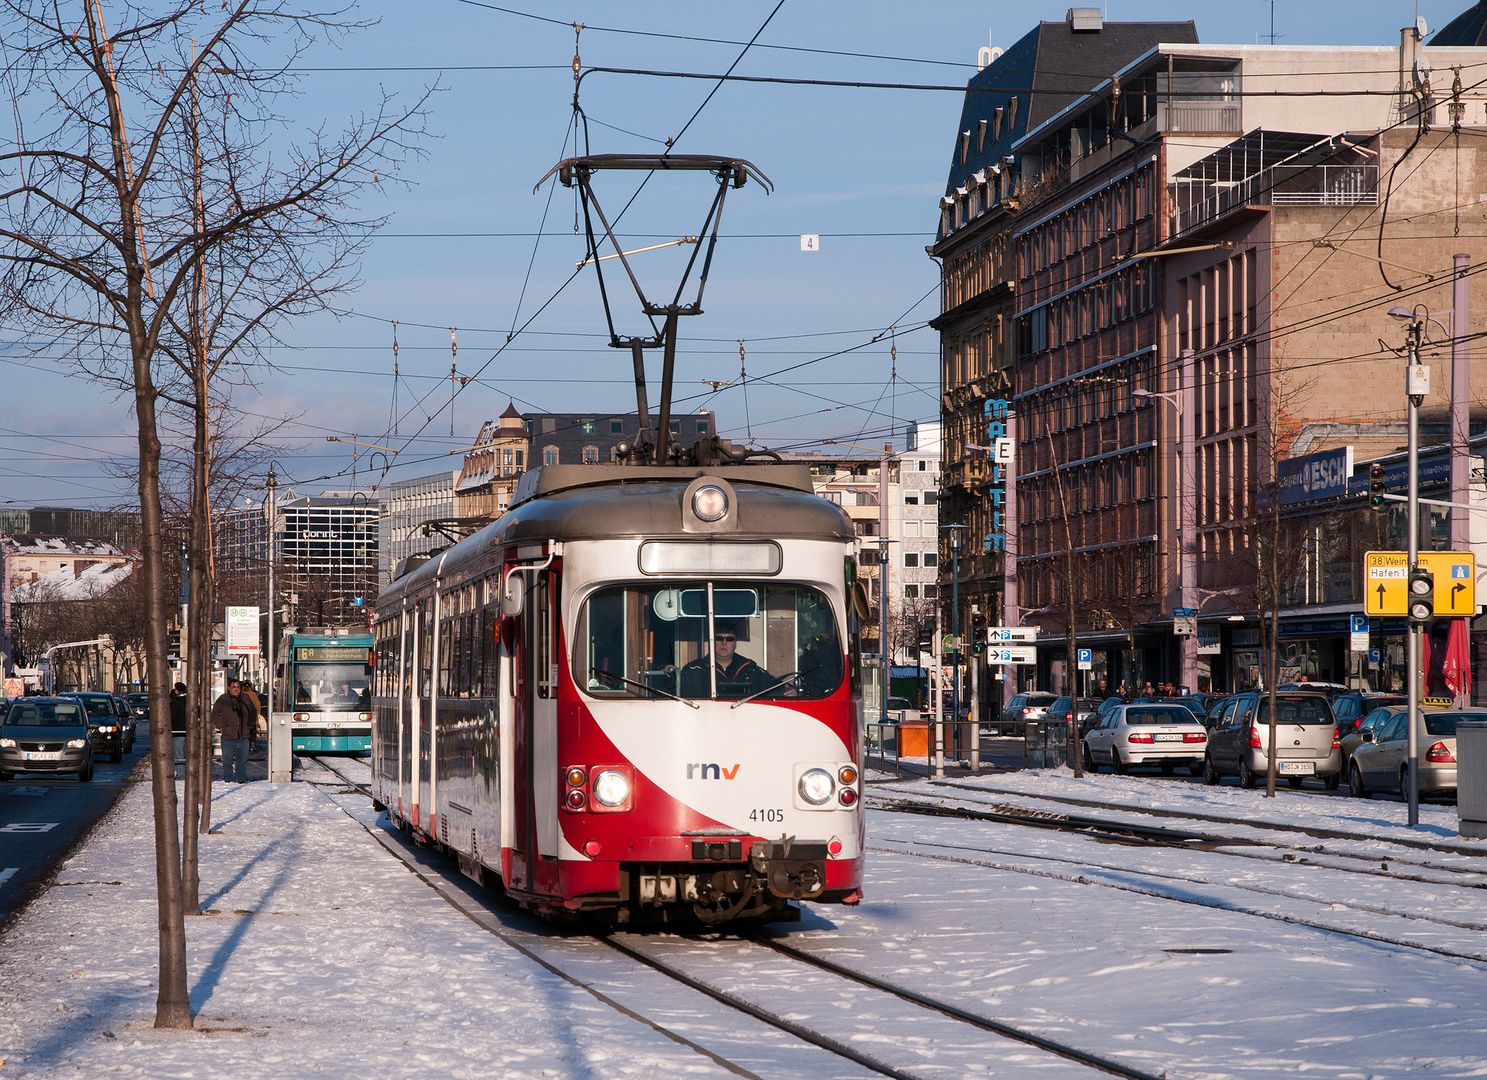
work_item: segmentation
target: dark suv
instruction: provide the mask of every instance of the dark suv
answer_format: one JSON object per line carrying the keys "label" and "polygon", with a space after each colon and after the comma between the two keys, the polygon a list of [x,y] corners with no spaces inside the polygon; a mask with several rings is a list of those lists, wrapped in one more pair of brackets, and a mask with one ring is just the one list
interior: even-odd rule
{"label": "dark suv", "polygon": [[[1337,788],[1342,776],[1342,756],[1338,729],[1328,698],[1321,693],[1276,692],[1276,775],[1298,788],[1306,776],[1320,777],[1328,791]],[[1210,730],[1205,760],[1205,782],[1216,785],[1224,775],[1237,775],[1242,787],[1251,788],[1268,772],[1269,696],[1265,691],[1248,691],[1226,700],[1218,722]]]}
{"label": "dark suv", "polygon": [[1344,737],[1356,729],[1361,720],[1375,710],[1383,707],[1408,704],[1406,695],[1387,693],[1366,693],[1359,691],[1352,691],[1333,698],[1332,705],[1335,719]]}
{"label": "dark suv", "polygon": [[81,704],[86,713],[90,736],[95,754],[109,754],[109,760],[116,763],[121,761],[129,739],[127,726],[119,715],[119,703],[111,694],[99,692],[78,692],[61,695]]}

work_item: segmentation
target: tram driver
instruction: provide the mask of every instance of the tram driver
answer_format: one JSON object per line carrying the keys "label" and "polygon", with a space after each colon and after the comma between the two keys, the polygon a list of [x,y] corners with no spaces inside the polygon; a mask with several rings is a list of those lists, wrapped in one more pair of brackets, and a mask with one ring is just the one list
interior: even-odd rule
{"label": "tram driver", "polygon": [[681,695],[690,698],[707,698],[712,696],[710,665],[716,670],[717,691],[719,698],[745,698],[774,688],[783,696],[794,696],[794,691],[788,680],[782,682],[752,660],[737,654],[739,625],[719,623],[716,627],[711,656],[698,658],[684,666],[681,672]]}

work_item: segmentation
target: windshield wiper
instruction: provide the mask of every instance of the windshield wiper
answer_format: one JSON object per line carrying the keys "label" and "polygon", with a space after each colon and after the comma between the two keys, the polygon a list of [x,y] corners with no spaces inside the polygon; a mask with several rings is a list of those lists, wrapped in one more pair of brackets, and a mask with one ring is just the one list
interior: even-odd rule
{"label": "windshield wiper", "polygon": [[800,676],[802,672],[796,671],[785,675],[769,686],[731,704],[730,709],[735,709],[776,689],[785,683]]}
{"label": "windshield wiper", "polygon": [[679,701],[695,709],[700,709],[699,705],[691,700],[657,687],[623,677],[610,672],[595,668],[590,668],[590,676],[598,676],[602,679],[612,679],[628,685],[636,687],[646,691],[660,694],[668,698]]}

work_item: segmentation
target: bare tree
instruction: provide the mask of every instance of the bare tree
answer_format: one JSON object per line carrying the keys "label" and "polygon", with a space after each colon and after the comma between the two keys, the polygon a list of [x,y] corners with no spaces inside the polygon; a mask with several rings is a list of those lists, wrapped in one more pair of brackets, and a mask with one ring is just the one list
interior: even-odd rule
{"label": "bare tree", "polygon": [[[421,124],[423,99],[402,110],[388,100],[338,133],[315,130],[302,146],[280,143],[284,120],[276,108],[294,88],[291,65],[318,37],[355,28],[340,16],[293,8],[286,0],[242,1],[207,15],[205,5],[128,3],[108,33],[101,0],[4,0],[5,75],[16,120],[16,137],[0,146],[0,312],[20,325],[42,347],[71,357],[81,372],[100,372],[133,398],[137,431],[143,589],[147,600],[147,639],[161,961],[155,1025],[190,1028],[175,784],[171,775],[167,698],[165,559],[160,474],[160,345],[172,338],[203,261],[216,251],[253,252],[286,235],[304,252],[353,244],[367,229],[352,205],[359,193],[380,183],[389,167],[404,157]],[[213,152],[197,151],[189,116],[193,93],[212,122]],[[200,216],[194,195],[200,188],[212,192],[213,216]],[[198,179],[197,162],[211,162],[215,171]]]}
{"label": "bare tree", "polygon": [[1264,474],[1256,477],[1256,484],[1265,486],[1251,495],[1251,512],[1247,524],[1250,551],[1254,560],[1254,606],[1263,622],[1268,619],[1263,658],[1268,717],[1266,797],[1274,797],[1277,771],[1276,687],[1279,674],[1279,608],[1286,602],[1308,560],[1305,534],[1286,527],[1280,478],[1281,462],[1290,456],[1290,444],[1301,424],[1293,418],[1311,389],[1311,381],[1273,360],[1259,390],[1255,457]]}

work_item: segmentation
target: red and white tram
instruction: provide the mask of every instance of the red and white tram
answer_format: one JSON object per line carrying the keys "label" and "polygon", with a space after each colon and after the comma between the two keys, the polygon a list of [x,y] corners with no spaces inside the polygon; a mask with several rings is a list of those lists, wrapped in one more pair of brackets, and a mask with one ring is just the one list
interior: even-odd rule
{"label": "red and white tram", "polygon": [[853,527],[839,507],[814,495],[806,466],[748,464],[713,466],[548,465],[523,475],[509,513],[392,584],[377,602],[372,798],[402,827],[452,852],[471,877],[496,874],[510,895],[550,915],[573,913],[620,922],[799,917],[790,900],[857,903],[863,882],[862,709],[857,633],[866,597],[855,575]]}

